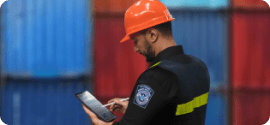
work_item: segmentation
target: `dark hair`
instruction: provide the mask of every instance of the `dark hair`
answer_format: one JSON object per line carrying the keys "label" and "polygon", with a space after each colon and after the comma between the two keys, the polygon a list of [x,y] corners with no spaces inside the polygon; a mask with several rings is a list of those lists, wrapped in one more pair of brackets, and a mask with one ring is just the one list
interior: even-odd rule
{"label": "dark hair", "polygon": [[[171,21],[167,22],[166,22],[152,27],[150,27],[158,30],[158,31],[162,33],[162,35],[167,36],[172,36],[172,26]],[[138,32],[142,34],[143,34],[147,33],[146,32],[149,28],[146,29],[141,31]]]}

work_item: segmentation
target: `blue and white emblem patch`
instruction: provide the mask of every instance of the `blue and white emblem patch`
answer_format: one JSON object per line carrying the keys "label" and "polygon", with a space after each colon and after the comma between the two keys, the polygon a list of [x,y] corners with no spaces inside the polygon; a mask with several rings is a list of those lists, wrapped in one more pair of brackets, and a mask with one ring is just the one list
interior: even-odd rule
{"label": "blue and white emblem patch", "polygon": [[133,103],[145,109],[147,105],[154,93],[154,92],[149,86],[145,85],[138,85],[135,96],[134,101]]}

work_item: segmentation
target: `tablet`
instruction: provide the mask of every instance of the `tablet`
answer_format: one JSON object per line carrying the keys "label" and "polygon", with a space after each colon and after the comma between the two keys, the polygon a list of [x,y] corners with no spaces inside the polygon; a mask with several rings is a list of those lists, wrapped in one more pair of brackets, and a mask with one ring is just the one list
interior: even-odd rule
{"label": "tablet", "polygon": [[89,109],[94,113],[96,114],[98,118],[106,122],[110,122],[117,118],[117,116],[116,116],[105,107],[102,107],[102,103],[101,103],[88,91],[84,91],[79,93],[74,94],[75,96],[76,97]]}

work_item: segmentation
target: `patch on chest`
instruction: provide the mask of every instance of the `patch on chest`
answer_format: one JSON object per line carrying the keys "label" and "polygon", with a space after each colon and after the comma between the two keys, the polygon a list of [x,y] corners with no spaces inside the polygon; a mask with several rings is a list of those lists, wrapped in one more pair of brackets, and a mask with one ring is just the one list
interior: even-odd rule
{"label": "patch on chest", "polygon": [[133,103],[145,109],[150,100],[154,93],[154,91],[149,86],[145,85],[141,84],[143,85],[138,85],[137,88],[135,96]]}

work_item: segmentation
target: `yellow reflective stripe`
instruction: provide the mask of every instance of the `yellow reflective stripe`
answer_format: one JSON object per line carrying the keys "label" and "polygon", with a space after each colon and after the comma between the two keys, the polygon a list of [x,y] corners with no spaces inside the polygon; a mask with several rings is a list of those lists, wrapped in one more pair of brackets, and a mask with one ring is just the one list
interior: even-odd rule
{"label": "yellow reflective stripe", "polygon": [[160,61],[156,63],[149,68],[151,68],[158,65],[161,61]]}
{"label": "yellow reflective stripe", "polygon": [[193,112],[194,108],[197,108],[206,104],[207,104],[207,101],[209,92],[206,93],[194,98],[193,100],[184,104],[181,104],[177,105],[176,116],[181,115],[182,115]]}

